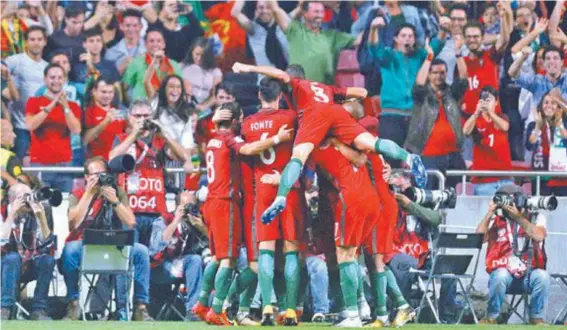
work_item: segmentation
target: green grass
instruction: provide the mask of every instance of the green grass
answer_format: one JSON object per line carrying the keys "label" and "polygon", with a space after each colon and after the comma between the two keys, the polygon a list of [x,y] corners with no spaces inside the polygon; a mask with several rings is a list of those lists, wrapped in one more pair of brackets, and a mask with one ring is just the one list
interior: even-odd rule
{"label": "green grass", "polygon": [[[168,330],[203,329],[213,329],[217,328],[198,322],[191,323],[177,322],[148,322],[144,323],[138,322],[128,322],[94,321],[90,322],[76,321],[67,321],[35,322],[29,321],[9,321],[0,323],[1,330],[73,330],[77,329],[90,330],[157,330],[161,329]],[[442,325],[420,324],[408,324],[403,329],[439,329],[443,330],[456,329],[461,330],[484,329],[490,329],[494,328],[516,330],[541,328],[532,326],[524,325],[495,326],[475,325]],[[304,329],[320,329],[329,328],[329,324],[315,324],[303,323],[297,328]],[[251,329],[256,329],[257,327],[240,327],[236,328],[240,330]],[[557,327],[548,328],[553,329]]]}

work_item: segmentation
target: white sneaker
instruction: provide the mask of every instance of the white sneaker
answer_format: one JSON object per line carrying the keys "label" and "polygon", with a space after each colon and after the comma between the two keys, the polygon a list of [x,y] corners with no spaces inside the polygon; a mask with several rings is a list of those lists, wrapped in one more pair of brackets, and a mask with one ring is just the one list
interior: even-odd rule
{"label": "white sneaker", "polygon": [[320,313],[315,313],[312,318],[311,322],[317,323],[321,323],[325,322],[326,318],[324,314]]}
{"label": "white sneaker", "polygon": [[260,326],[260,323],[253,320],[247,312],[238,312],[236,317],[237,323],[238,325],[245,326]]}
{"label": "white sneaker", "polygon": [[358,307],[360,319],[363,320],[363,321],[372,319],[370,306],[368,304],[366,300],[359,300],[358,303]]}
{"label": "white sneaker", "polygon": [[362,322],[360,318],[361,317],[349,317],[347,318],[346,318],[341,322],[336,325],[335,326],[335,327],[346,328],[362,328]]}

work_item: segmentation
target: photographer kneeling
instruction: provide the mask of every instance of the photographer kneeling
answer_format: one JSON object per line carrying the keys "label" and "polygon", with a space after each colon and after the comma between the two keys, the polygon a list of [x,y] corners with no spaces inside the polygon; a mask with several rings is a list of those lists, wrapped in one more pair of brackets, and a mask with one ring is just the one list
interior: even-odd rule
{"label": "photographer kneeling", "polygon": [[[152,292],[161,293],[163,298],[163,293],[170,293],[169,286],[183,279],[187,293],[185,299],[186,321],[194,321],[199,319],[193,316],[191,309],[197,301],[201,287],[203,266],[202,254],[210,253],[208,246],[207,229],[200,215],[197,199],[193,193],[186,191],[177,196],[177,207],[174,214],[168,214],[155,220],[152,227],[152,233],[150,241],[151,272]],[[164,290],[160,290],[164,285],[168,287]]]}
{"label": "photographer kneeling", "polygon": [[489,295],[487,317],[480,323],[489,324],[496,324],[507,291],[522,292],[526,291],[531,294],[529,313],[530,322],[535,325],[545,324],[544,318],[545,305],[547,304],[550,284],[550,277],[545,268],[547,259],[544,247],[546,235],[546,219],[543,214],[536,212],[538,208],[554,209],[554,207],[540,202],[555,199],[555,208],[557,204],[555,197],[534,197],[527,199],[520,187],[513,185],[505,185],[497,190],[494,199],[490,203],[488,212],[477,228],[476,233],[483,233],[488,244],[486,259],[486,270],[489,275]]}
{"label": "photographer kneeling", "polygon": [[[415,303],[410,300],[412,284],[416,281],[416,275],[410,272],[410,269],[429,269],[431,265],[429,238],[437,236],[439,231],[438,227],[442,220],[440,212],[433,209],[433,205],[427,204],[425,196],[418,196],[419,202],[411,201],[417,199],[415,192],[412,197],[409,191],[415,191],[411,186],[410,178],[403,174],[397,173],[386,179],[395,190],[395,197],[401,210],[398,214],[398,219],[394,233],[393,246],[393,253],[385,256],[386,263],[395,276],[402,293],[408,302]],[[456,281],[448,279],[442,279],[438,305],[440,319],[448,323],[453,323],[457,316],[456,291]],[[454,193],[437,196],[438,201],[430,204],[441,203],[439,207],[448,208],[454,207]],[[390,168],[388,164],[384,175],[388,176]]]}
{"label": "photographer kneeling", "polygon": [[[109,168],[103,157],[95,157],[86,161],[84,166],[86,185],[84,189],[75,190],[69,196],[69,209],[68,213],[70,234],[67,239],[62,255],[63,274],[67,288],[67,297],[69,301],[66,319],[77,320],[80,313],[78,300],[79,296],[79,272],[83,249],[83,230],[88,229],[133,229],[135,225],[135,219],[134,214],[128,205],[127,197],[124,192],[115,188],[115,184],[108,185]],[[134,292],[135,310],[132,318],[137,321],[146,321],[151,319],[148,314],[146,306],[149,302],[149,285],[150,269],[148,248],[135,242],[130,256],[134,266]],[[116,315],[119,320],[127,320],[126,310],[127,292],[128,282],[125,275],[119,275],[117,279],[117,290]]]}
{"label": "photographer kneeling", "polygon": [[55,249],[54,238],[49,227],[45,210],[39,198],[34,198],[38,194],[33,194],[31,188],[21,183],[17,183],[8,190],[9,210],[7,218],[1,223],[0,230],[1,256],[1,320],[10,320],[12,310],[19,295],[19,284],[37,280],[33,298],[31,320],[52,320],[46,314],[48,292],[55,264],[54,253]]}

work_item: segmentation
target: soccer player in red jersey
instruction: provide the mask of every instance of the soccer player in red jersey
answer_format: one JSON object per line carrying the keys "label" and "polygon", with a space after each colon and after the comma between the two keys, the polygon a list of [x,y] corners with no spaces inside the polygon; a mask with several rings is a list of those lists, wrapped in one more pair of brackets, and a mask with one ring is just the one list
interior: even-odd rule
{"label": "soccer player in red jersey", "polygon": [[[330,133],[347,146],[352,144],[360,151],[381,152],[392,158],[404,161],[411,167],[419,187],[425,185],[427,181],[427,174],[420,157],[409,153],[390,140],[378,139],[367,132],[339,105],[333,103],[334,94],[338,90],[330,86],[307,80],[302,67],[298,65],[293,65],[288,68],[289,74],[276,68],[247,65],[237,62],[233,67],[233,72],[249,72],[263,74],[278,79],[291,86],[293,98],[300,113],[300,123],[294,145],[292,157],[282,173],[282,177],[277,196],[273,203],[262,215],[262,220],[266,223],[271,222],[277,214],[281,213],[286,205],[286,198],[291,188],[299,178],[303,166],[311,153],[323,140]],[[361,88],[348,88],[344,91],[347,97],[366,97],[367,91]]]}
{"label": "soccer player in red jersey", "polygon": [[475,112],[477,103],[480,95],[480,91],[486,86],[491,86],[498,89],[499,83],[499,64],[508,45],[513,27],[513,13],[510,7],[503,2],[499,2],[498,6],[501,24],[501,32],[494,46],[484,50],[482,50],[484,34],[484,28],[477,22],[470,22],[464,27],[463,31],[466,45],[470,52],[470,54],[464,58],[467,68],[469,87],[463,98],[463,105],[464,111],[467,115],[471,115]]}
{"label": "soccer player in red jersey", "polygon": [[[298,325],[296,313],[298,290],[300,275],[299,243],[303,230],[305,195],[303,189],[296,187],[291,190],[287,203],[286,211],[276,217],[271,224],[262,224],[260,216],[270,205],[276,196],[278,188],[273,185],[265,183],[261,178],[266,174],[270,175],[275,172],[282,172],[292,154],[293,142],[289,141],[267,150],[254,158],[254,167],[257,205],[256,210],[257,218],[256,225],[259,244],[259,281],[263,301],[269,302],[272,294],[274,274],[274,256],[276,248],[276,241],[282,239],[285,258],[285,264],[284,273],[286,285],[286,314],[284,324],[289,325]],[[262,108],[255,114],[244,120],[241,133],[245,141],[249,142],[260,141],[277,133],[280,127],[296,127],[296,113],[291,110],[278,109],[282,91],[282,86],[279,80],[267,77],[261,80],[259,88],[259,96]],[[262,325],[274,325],[273,309],[269,303],[265,303]]]}
{"label": "soccer player in red jersey", "polygon": [[256,155],[281,142],[285,142],[291,140],[291,131],[283,127],[278,131],[277,135],[252,143],[245,143],[240,137],[235,135],[234,130],[242,114],[240,107],[234,102],[222,104],[221,108],[232,111],[232,119],[219,122],[217,131],[207,144],[205,155],[207,167],[208,191],[207,200],[203,207],[203,215],[209,227],[209,239],[212,252],[219,264],[214,281],[215,295],[212,307],[207,314],[206,321],[211,324],[220,325],[233,325],[222,311],[223,303],[227,295],[231,282],[234,268],[242,236],[242,226],[240,208],[241,199],[239,178],[240,174],[240,155]]}
{"label": "soccer player in red jersey", "polygon": [[[507,171],[511,170],[511,155],[509,145],[508,134],[509,124],[507,116],[501,113],[497,107],[498,95],[497,91],[490,85],[482,89],[481,97],[478,103],[476,112],[466,121],[463,127],[463,133],[466,135],[472,135],[475,142],[473,150],[473,170],[494,170]],[[493,177],[473,177],[474,189],[474,195],[493,195],[500,186],[514,183],[511,178]]]}

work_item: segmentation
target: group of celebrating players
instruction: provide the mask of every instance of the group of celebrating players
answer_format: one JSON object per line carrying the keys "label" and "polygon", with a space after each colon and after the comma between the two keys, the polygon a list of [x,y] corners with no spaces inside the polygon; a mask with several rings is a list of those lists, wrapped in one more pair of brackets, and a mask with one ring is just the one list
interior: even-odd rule
{"label": "group of celebrating players", "polygon": [[[384,178],[385,162],[380,154],[403,162],[410,168],[417,186],[425,186],[427,174],[419,156],[409,153],[393,142],[377,137],[378,119],[365,115],[362,106],[354,99],[367,97],[365,88],[338,88],[306,80],[302,66],[292,65],[285,72],[275,68],[237,64],[232,67],[235,72],[250,72],[264,75],[259,87],[261,110],[243,120],[241,108],[234,102],[222,104],[215,112],[216,133],[207,144],[205,154],[209,193],[201,211],[209,229],[210,245],[214,260],[207,265],[198,303],[193,307],[193,313],[212,325],[234,325],[222,308],[232,295],[240,295],[239,312],[235,320],[242,325],[260,325],[247,314],[258,283],[263,304],[261,325],[273,325],[277,322],[297,326],[301,311],[297,309],[301,272],[301,255],[306,246],[304,236],[308,222],[303,170],[306,166],[316,171],[319,189],[319,217],[317,225],[310,228],[317,239],[317,250],[326,254],[328,262],[336,265],[339,270],[345,317],[337,327],[362,327],[358,304],[359,296],[363,295],[361,273],[357,260],[361,246],[372,261],[371,281],[376,301],[376,319],[367,325],[379,328],[388,324],[386,287],[398,311],[392,326],[402,326],[413,317],[413,312],[398,288],[395,278],[384,262],[384,255],[391,251],[393,235],[398,213],[398,205]],[[278,315],[271,304],[274,290],[274,270],[276,262],[283,265],[285,291],[277,299],[283,299],[285,308]],[[246,245],[248,265],[233,281],[234,270],[241,245]],[[290,109],[278,109],[283,94]],[[347,101],[341,104],[335,103],[335,96],[343,96]],[[209,296],[214,289],[214,296],[209,307]]]}

